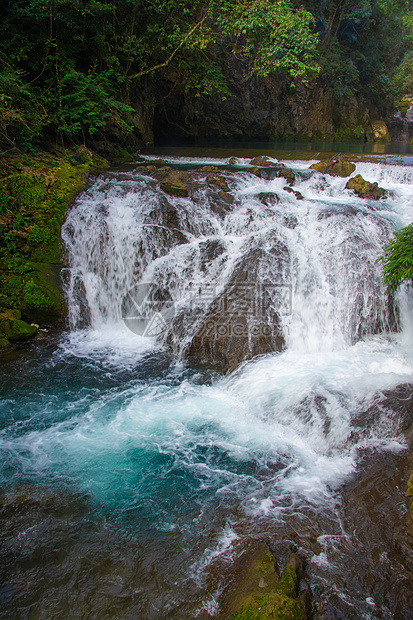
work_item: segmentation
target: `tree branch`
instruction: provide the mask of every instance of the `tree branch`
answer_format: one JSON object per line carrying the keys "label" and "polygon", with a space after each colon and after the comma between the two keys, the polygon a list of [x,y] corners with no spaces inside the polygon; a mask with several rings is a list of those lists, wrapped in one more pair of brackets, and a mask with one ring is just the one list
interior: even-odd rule
{"label": "tree branch", "polygon": [[206,16],[194,26],[182,40],[180,43],[171,54],[164,62],[130,76],[130,79],[132,79],[145,75],[158,69],[164,67],[168,65],[179,50],[198,27],[202,25],[206,18]]}

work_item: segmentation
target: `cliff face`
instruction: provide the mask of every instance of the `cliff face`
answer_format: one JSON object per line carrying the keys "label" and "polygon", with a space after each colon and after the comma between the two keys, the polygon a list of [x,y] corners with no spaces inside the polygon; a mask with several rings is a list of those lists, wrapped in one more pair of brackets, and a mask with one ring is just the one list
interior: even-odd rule
{"label": "cliff face", "polygon": [[315,78],[306,86],[300,83],[293,89],[283,74],[272,75],[264,79],[250,77],[241,63],[232,57],[226,62],[225,75],[231,95],[224,99],[219,96],[209,96],[195,97],[183,90],[179,84],[166,83],[153,110],[153,133],[156,140],[193,138],[197,140],[251,140],[264,141],[281,139],[298,140],[364,140],[371,118],[379,118],[378,110],[367,110],[362,101],[350,97],[337,103],[331,89],[321,78]]}

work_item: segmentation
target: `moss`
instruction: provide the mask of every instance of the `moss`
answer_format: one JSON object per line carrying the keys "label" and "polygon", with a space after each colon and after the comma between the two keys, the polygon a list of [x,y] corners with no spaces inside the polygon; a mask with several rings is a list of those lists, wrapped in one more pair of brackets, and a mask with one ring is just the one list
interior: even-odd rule
{"label": "moss", "polygon": [[13,342],[22,341],[26,340],[35,334],[37,330],[37,326],[29,324],[21,320],[17,319],[12,319],[0,316],[0,336],[7,339],[8,341]]}
{"label": "moss", "polygon": [[298,601],[275,592],[270,594],[251,596],[249,601],[243,607],[240,611],[234,613],[230,616],[230,620],[263,620],[267,619],[276,620],[303,620],[305,616],[304,611]]}
{"label": "moss", "polygon": [[94,155],[84,147],[79,147],[72,156],[66,157],[40,153],[29,159],[21,154],[4,159],[0,167],[0,306],[4,308],[19,308],[31,321],[35,315],[36,322],[42,322],[42,312],[46,321],[61,316],[64,310],[64,300],[60,290],[58,274],[62,253],[60,231],[68,208],[74,197],[85,185],[90,169],[109,163]]}
{"label": "moss", "polygon": [[262,620],[266,619],[283,620],[303,620],[306,616],[302,602],[297,599],[299,581],[303,576],[303,566],[301,558],[295,553],[291,553],[281,577],[279,579],[274,562],[274,558],[262,544],[248,553],[244,561],[244,569],[239,574],[239,580],[233,591],[230,593],[229,600],[224,601],[224,615],[231,620]]}
{"label": "moss", "polygon": [[371,183],[363,179],[363,178],[359,173],[357,175],[351,178],[346,184],[346,188],[354,191],[359,197],[363,198],[367,198],[371,199],[378,200],[387,196],[387,192],[382,188],[378,186],[377,182]]}
{"label": "moss", "polygon": [[0,335],[0,350],[4,349],[10,346],[10,344],[9,340],[5,337]]}

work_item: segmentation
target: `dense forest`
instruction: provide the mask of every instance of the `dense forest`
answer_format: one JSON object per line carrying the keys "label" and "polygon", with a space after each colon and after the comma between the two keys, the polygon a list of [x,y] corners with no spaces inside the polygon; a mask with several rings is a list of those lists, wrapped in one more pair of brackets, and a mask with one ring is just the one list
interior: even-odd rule
{"label": "dense forest", "polygon": [[[266,97],[281,105],[284,100],[305,99],[312,91],[328,99],[333,123],[331,133],[345,126],[352,105],[358,107],[351,120],[352,138],[357,137],[361,110],[367,110],[372,117],[382,118],[391,111],[394,100],[413,90],[413,3],[409,0],[308,0],[302,3],[291,0],[197,0],[193,2],[180,0],[2,0],[0,7],[0,141],[3,152],[17,147],[29,151],[39,146],[66,146],[83,143],[102,151],[110,142],[130,146],[152,141],[158,127],[183,125],[183,134],[202,137],[196,127],[209,121],[210,110],[236,108],[243,95],[238,88],[248,89],[252,107]],[[278,122],[273,133],[299,133],[299,129]],[[249,136],[254,138],[268,130],[263,126]],[[221,129],[214,124],[214,136]]]}

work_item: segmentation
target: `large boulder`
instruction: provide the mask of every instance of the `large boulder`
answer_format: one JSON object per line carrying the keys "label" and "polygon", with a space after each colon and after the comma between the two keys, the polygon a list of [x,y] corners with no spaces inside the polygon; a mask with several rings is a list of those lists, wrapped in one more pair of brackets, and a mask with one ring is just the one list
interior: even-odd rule
{"label": "large boulder", "polygon": [[377,182],[371,183],[367,181],[359,174],[349,180],[346,185],[346,189],[353,190],[359,197],[363,198],[367,198],[371,199],[378,200],[382,198],[387,197],[387,193],[385,189],[379,187]]}
{"label": "large boulder", "polygon": [[262,265],[270,272],[281,275],[279,281],[283,283],[283,274],[289,270],[289,251],[283,243],[276,242],[270,252],[260,249],[252,249],[240,260],[223,292],[215,298],[197,325],[196,331],[191,339],[187,352],[191,356],[217,364],[223,369],[230,372],[243,362],[259,355],[284,350],[285,342],[277,309],[281,307],[282,284],[275,284],[262,278]]}
{"label": "large boulder", "polygon": [[332,176],[347,177],[351,175],[355,171],[356,167],[354,163],[344,158],[330,158],[330,159],[316,163],[311,165],[310,168],[318,171],[324,174],[328,174]]}
{"label": "large boulder", "polygon": [[38,325],[30,325],[21,319],[21,313],[17,310],[7,310],[0,313],[0,338],[1,342],[0,344],[1,348],[7,347],[8,342],[22,342],[34,336],[38,329]]}

